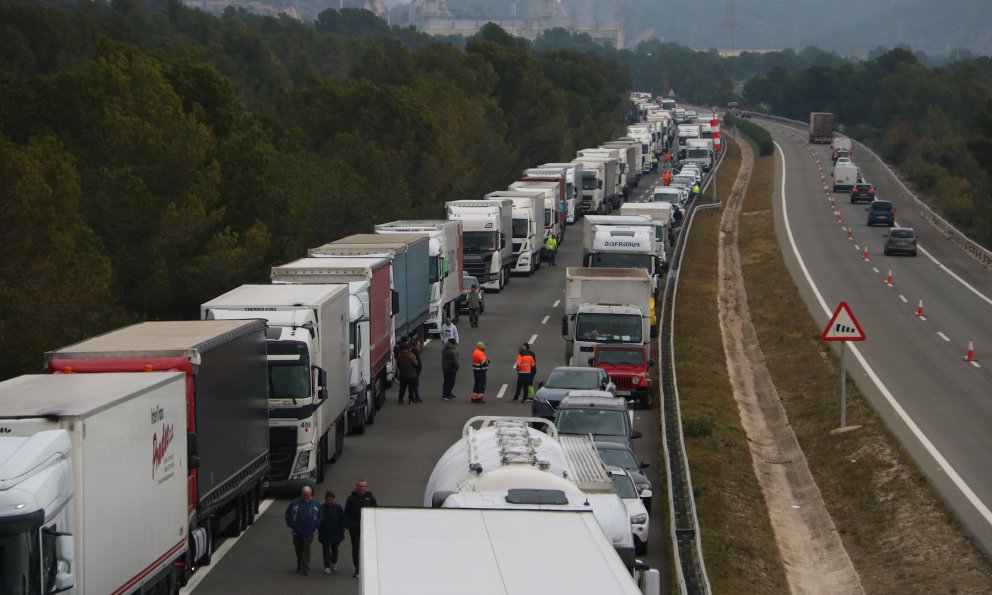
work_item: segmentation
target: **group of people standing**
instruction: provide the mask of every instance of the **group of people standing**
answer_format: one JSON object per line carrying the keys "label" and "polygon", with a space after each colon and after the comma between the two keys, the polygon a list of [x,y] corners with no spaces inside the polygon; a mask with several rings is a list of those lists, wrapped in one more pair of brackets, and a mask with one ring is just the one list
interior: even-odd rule
{"label": "group of people standing", "polygon": [[324,503],[318,504],[313,498],[313,489],[309,486],[304,486],[299,497],[291,501],[285,512],[285,521],[292,531],[296,560],[296,572],[304,576],[309,574],[312,543],[316,534],[322,548],[324,573],[329,574],[337,571],[338,551],[347,529],[350,538],[354,570],[353,577],[359,578],[361,522],[361,510],[366,507],[376,507],[378,502],[368,488],[366,480],[359,479],[354,490],[347,499],[344,507],[337,503],[335,493],[329,490],[325,492]]}

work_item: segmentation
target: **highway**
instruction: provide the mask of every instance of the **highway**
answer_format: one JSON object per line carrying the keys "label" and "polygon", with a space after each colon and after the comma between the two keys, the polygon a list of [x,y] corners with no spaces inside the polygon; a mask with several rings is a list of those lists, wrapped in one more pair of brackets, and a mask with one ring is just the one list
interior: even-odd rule
{"label": "highway", "polygon": [[[439,457],[460,437],[464,421],[475,415],[530,415],[530,406],[512,401],[516,374],[513,366],[518,345],[529,341],[538,359],[538,380],[544,379],[553,367],[564,365],[564,345],[560,334],[566,266],[579,266],[581,249],[581,224],[569,226],[559,251],[556,268],[545,265],[531,277],[514,277],[501,293],[487,292],[479,329],[470,328],[466,315],[459,322],[461,368],[454,391],[458,398],[447,403],[441,399],[440,342],[429,341],[422,355],[424,368],[421,380],[422,405],[397,405],[397,385],[389,390],[386,404],[363,436],[348,436],[341,459],[328,468],[326,481],[315,490],[315,497],[322,502],[325,489],[333,490],[342,506],[358,478],[366,479],[380,506],[421,506],[428,477]],[[310,576],[297,576],[290,531],[282,520],[289,497],[278,497],[262,503],[267,507],[246,533],[221,545],[212,565],[197,572],[183,593],[274,593],[278,592],[358,594],[358,580],[353,578],[349,539],[342,542],[337,574],[323,575],[319,544],[314,543]],[[664,499],[665,483],[659,472],[665,467],[660,455],[658,401],[650,411],[633,410],[635,427],[645,435],[634,444],[639,459],[651,463],[647,473],[655,486],[648,555],[638,557],[662,572],[662,585],[667,584],[667,551],[671,540],[663,525],[668,512]],[[485,405],[469,403],[472,384],[471,353],[476,341],[484,341],[491,361]],[[646,194],[656,176],[644,176],[634,194]]]}
{"label": "highway", "polygon": [[[919,238],[919,257],[883,256],[886,227],[866,227],[865,203],[850,205],[849,194],[829,193],[831,163],[829,145],[806,145],[806,132],[763,120],[781,150],[777,160],[775,206],[776,232],[791,273],[814,319],[826,326],[833,309],[846,300],[868,338],[864,343],[849,344],[845,359],[850,375],[986,554],[992,554],[992,432],[992,284],[992,274],[922,220],[882,173],[881,166],[855,150],[854,160],[868,180],[876,185],[876,197],[895,202],[897,225],[914,227]],[[977,363],[964,362],[969,340],[974,340]],[[924,317],[916,316],[922,299]],[[885,283],[891,270],[892,286]]]}

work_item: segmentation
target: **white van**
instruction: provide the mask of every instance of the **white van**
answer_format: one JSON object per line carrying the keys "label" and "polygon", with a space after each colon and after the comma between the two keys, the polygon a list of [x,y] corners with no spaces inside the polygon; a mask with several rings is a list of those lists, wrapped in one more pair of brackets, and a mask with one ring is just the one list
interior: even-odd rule
{"label": "white van", "polygon": [[832,192],[850,192],[854,186],[861,178],[859,168],[852,163],[848,164],[837,163],[831,175],[832,181]]}

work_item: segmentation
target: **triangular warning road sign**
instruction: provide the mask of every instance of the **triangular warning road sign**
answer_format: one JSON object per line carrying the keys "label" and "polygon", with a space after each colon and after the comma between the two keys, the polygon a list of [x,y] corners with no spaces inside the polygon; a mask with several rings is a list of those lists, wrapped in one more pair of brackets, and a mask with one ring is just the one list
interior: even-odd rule
{"label": "triangular warning road sign", "polygon": [[826,341],[864,341],[866,337],[856,318],[846,302],[842,301],[838,306],[831,319],[821,336],[821,340]]}

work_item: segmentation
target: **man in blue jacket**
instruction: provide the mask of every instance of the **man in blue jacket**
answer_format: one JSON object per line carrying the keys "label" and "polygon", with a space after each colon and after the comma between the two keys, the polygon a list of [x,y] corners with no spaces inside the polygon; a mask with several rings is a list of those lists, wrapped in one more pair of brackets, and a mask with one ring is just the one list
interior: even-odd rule
{"label": "man in blue jacket", "polygon": [[315,533],[321,522],[321,510],[319,504],[312,499],[312,487],[304,486],[301,491],[301,496],[293,500],[289,505],[285,514],[286,524],[292,529],[294,546],[297,560],[297,573],[304,575],[309,575],[311,547]]}

